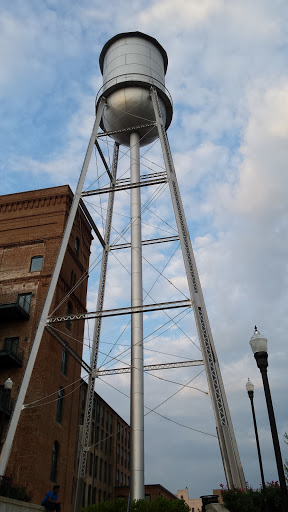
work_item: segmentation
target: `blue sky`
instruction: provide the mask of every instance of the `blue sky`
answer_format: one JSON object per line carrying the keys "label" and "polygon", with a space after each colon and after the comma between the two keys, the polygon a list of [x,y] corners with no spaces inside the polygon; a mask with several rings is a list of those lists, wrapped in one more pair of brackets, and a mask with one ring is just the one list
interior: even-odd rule
{"label": "blue sky", "polygon": [[[106,6],[96,0],[79,0],[10,2],[2,0],[0,10],[1,75],[0,80],[0,161],[2,194],[6,194],[69,183],[74,191],[93,125],[95,96],[103,83],[97,60],[105,41],[119,32],[139,30],[156,37],[167,51],[169,61],[166,82],[174,101],[174,118],[168,131],[203,289],[246,479],[253,485],[259,485],[260,481],[250,408],[245,386],[248,376],[255,384],[255,404],[266,480],[278,480],[260,376],[248,343],[255,323],[269,339],[269,373],[280,437],[287,431],[286,395],[287,377],[287,232],[288,138],[287,5],[283,0],[268,1],[170,0],[109,2]],[[146,483],[160,483],[172,491],[189,486],[191,498],[210,492],[225,481],[217,443],[214,439],[180,427],[150,413],[146,420]],[[216,433],[209,397],[187,388],[159,408],[160,413],[195,428]],[[150,348],[184,357],[199,358],[199,352],[181,331],[174,328],[149,344]],[[145,215],[144,235],[159,236],[163,227],[155,213],[174,226],[168,193],[164,193]],[[110,285],[106,305],[126,304],[127,273],[118,261],[110,257]],[[177,386],[145,376],[145,402],[149,407],[157,405],[176,390]],[[100,381],[98,391],[129,421],[129,400]],[[183,293],[187,290],[181,257],[178,250],[164,272]],[[166,248],[155,247],[144,254],[158,269],[162,269],[177,245]],[[187,382],[197,374],[194,370],[175,370],[160,375],[178,382]],[[175,290],[164,281],[153,289],[153,298],[176,297]],[[198,338],[191,312],[179,325],[196,343]],[[103,323],[103,341],[116,342],[119,327]],[[90,277],[89,309],[94,309],[98,277],[96,272]],[[129,395],[129,378],[114,376],[108,381]],[[115,212],[129,216],[127,198],[124,193],[117,198]],[[146,321],[146,334],[165,321],[165,317],[155,314]],[[146,351],[146,363],[174,360],[169,356]],[[159,145],[155,144],[146,157],[162,166]],[[144,287],[151,285],[157,274],[145,263]],[[122,229],[127,219],[118,215],[113,222],[116,230]],[[95,180],[97,170],[94,159],[89,169],[88,182]],[[208,389],[203,373],[192,385]],[[119,253],[121,263],[129,266],[129,256]],[[122,157],[121,172],[127,169],[130,161]],[[91,201],[100,213],[105,202]],[[129,344],[129,328],[120,340]],[[91,257],[96,258],[101,250],[96,244]],[[288,456],[286,447],[281,440],[284,458]],[[95,219],[101,228],[101,220],[94,210]],[[102,344],[101,351],[106,352],[108,345]],[[143,202],[148,196],[148,191],[143,192]],[[116,347],[114,353],[119,355],[121,349]],[[126,325],[122,318],[120,328]]]}

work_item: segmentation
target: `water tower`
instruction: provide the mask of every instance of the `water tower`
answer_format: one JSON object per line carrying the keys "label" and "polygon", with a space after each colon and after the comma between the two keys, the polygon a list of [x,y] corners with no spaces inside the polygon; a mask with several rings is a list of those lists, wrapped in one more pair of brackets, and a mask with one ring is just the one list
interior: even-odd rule
{"label": "water tower", "polygon": [[[131,314],[131,478],[130,499],[144,499],[144,407],[143,384],[143,312],[184,306],[193,308],[215,419],[218,438],[228,486],[245,487],[245,481],[227,401],[199,278],[166,131],[172,121],[172,102],[165,86],[165,75],[168,63],[166,52],[156,39],[140,32],[130,32],[116,35],[105,44],[100,55],[100,68],[103,75],[103,85],[97,96],[95,121],[53,274],[18,397],[2,454],[0,465],[0,473],[4,475],[10,451],[44,329],[56,322],[81,319],[95,318],[91,364],[83,430],[82,448],[80,456],[75,511],[80,509],[87,457],[95,381],[100,372],[97,367],[98,351],[102,318],[118,314]],[[142,244],[165,242],[172,238],[143,241],[141,234],[141,206],[140,193],[141,187],[168,181],[178,232],[181,247],[191,300],[143,305],[142,288]],[[80,205],[87,216],[103,248],[102,262],[97,303],[95,312],[56,317],[49,314],[52,300],[77,210]],[[108,256],[111,249],[110,238],[115,191],[130,188],[131,196],[131,252],[131,307],[115,310],[103,310]],[[100,233],[81,198],[99,193],[99,190],[82,192],[92,152],[95,145],[100,155],[110,180],[108,204],[104,238]],[[150,144],[159,136],[166,172],[153,173],[143,181],[140,172],[140,147]],[[130,147],[130,183],[117,180],[117,170],[119,145]],[[108,165],[99,145],[98,139],[108,135],[115,140],[112,167]]]}

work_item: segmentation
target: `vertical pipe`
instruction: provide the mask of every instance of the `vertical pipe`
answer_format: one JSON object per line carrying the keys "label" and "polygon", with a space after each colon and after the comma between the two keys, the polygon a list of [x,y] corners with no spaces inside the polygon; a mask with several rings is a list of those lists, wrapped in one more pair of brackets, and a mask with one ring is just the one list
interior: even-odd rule
{"label": "vertical pipe", "polygon": [[[130,401],[131,457],[131,486],[130,491],[132,500],[144,499],[145,495],[144,488],[144,389],[143,366],[143,312],[131,314],[131,397]],[[132,307],[138,306],[142,306],[143,302],[142,289],[142,250],[141,227],[141,196],[139,187],[131,188],[131,303]],[[130,138],[130,153],[131,183],[136,183],[140,181],[140,156],[139,135],[136,133],[131,133]]]}

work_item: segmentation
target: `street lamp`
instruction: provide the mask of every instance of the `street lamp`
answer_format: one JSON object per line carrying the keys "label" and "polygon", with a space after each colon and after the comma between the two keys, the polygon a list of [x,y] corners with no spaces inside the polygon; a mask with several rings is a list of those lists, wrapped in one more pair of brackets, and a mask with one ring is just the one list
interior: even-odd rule
{"label": "street lamp", "polygon": [[250,344],[259,369],[261,373],[266,400],[267,407],[271,431],[278,474],[280,486],[282,493],[282,512],[288,512],[288,500],[285,476],[284,471],[278,436],[274,412],[270,390],[267,372],[268,363],[267,340],[264,336],[262,336],[255,325],[254,334],[250,340]]}
{"label": "street lamp", "polygon": [[264,492],[266,488],[265,483],[264,474],[263,469],[262,460],[259,441],[258,432],[255,413],[254,404],[253,397],[254,399],[254,386],[248,377],[248,381],[246,385],[246,389],[251,402],[252,413],[254,425],[255,434],[257,447],[259,463],[261,476],[263,493]]}
{"label": "street lamp", "polygon": [[13,388],[13,383],[11,379],[9,378],[5,381],[4,386],[4,388],[2,406],[2,414],[0,432],[0,438],[1,448],[3,445],[2,440],[4,427],[4,423],[7,410],[9,402],[12,386]]}

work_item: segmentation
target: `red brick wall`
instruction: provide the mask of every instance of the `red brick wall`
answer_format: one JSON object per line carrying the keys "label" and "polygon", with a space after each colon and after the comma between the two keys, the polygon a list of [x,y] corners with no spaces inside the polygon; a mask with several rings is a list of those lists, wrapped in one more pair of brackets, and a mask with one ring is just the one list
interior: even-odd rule
{"label": "red brick wall", "polygon": [[[19,336],[19,348],[24,350],[23,367],[4,368],[0,361],[0,385],[9,377],[13,380],[12,398],[16,398],[41,312],[56,259],[72,199],[72,193],[68,185],[37,191],[27,192],[0,197],[1,226],[0,231],[0,299],[11,293],[33,293],[29,320],[2,323],[0,327],[0,340],[15,336]],[[16,433],[7,471],[12,474],[15,481],[31,483],[34,495],[32,502],[40,503],[44,495],[53,484],[50,480],[51,456],[54,441],[58,441],[60,446],[57,483],[61,486],[60,496],[63,503],[62,511],[71,511],[72,488],[74,469],[76,439],[78,427],[78,405],[81,368],[72,357],[68,355],[67,376],[61,373],[62,346],[46,331],[42,340],[25,400],[26,404],[47,396],[78,380],[76,384],[66,389],[63,404],[63,419],[61,425],[56,421],[57,393],[42,402],[52,402],[40,407],[23,409]],[[88,267],[91,239],[91,230],[82,214],[78,213],[74,225],[53,301],[52,312],[70,289],[71,270],[75,273],[77,281]],[[72,322],[70,333],[66,328],[64,323],[55,324],[75,351],[82,355],[82,344],[67,335],[82,341],[84,322]],[[84,312],[86,305],[87,278],[69,298],[72,304],[72,312]],[[44,255],[42,272],[30,272],[31,256]],[[75,237],[80,239],[80,248],[78,257],[74,254]],[[56,315],[66,314],[67,301],[57,310]]]}

